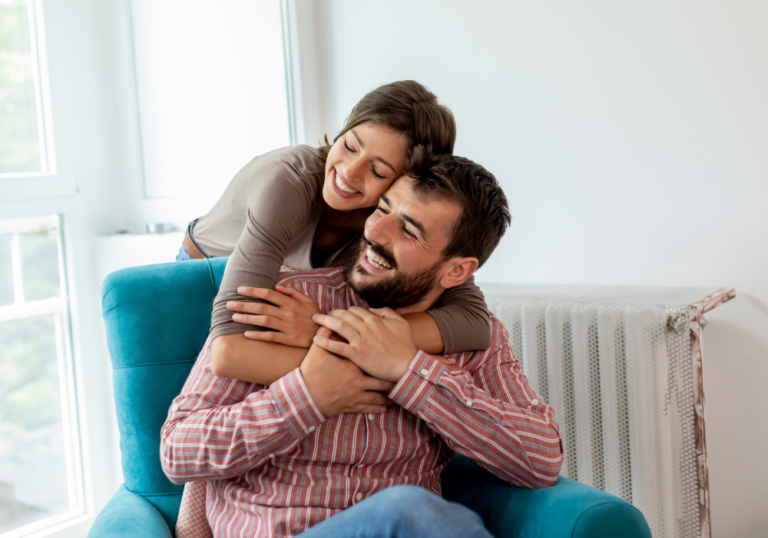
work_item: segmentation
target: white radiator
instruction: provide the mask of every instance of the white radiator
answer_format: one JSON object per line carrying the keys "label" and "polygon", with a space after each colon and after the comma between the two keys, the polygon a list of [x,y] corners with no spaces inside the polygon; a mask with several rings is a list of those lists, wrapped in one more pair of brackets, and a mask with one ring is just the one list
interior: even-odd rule
{"label": "white radiator", "polygon": [[565,456],[561,475],[604,490],[631,502],[645,515],[655,538],[709,538],[710,529],[700,348],[702,314],[735,296],[734,290],[712,290],[647,288],[482,285],[490,309],[503,321],[511,336],[514,350],[531,384],[555,410],[563,438]]}

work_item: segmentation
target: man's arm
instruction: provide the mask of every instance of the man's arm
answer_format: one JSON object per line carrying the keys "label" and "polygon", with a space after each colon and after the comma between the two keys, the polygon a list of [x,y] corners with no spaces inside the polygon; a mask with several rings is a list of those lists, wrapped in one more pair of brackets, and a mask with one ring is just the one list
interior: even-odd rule
{"label": "man's arm", "polygon": [[263,464],[274,455],[289,452],[326,419],[310,397],[299,370],[295,369],[265,389],[255,384],[215,376],[211,371],[211,345],[209,341],[204,347],[181,393],[173,402],[167,419],[161,431],[161,462],[165,473],[172,482],[177,484],[202,479],[219,479],[237,476]]}
{"label": "man's arm", "polygon": [[551,486],[556,482],[562,462],[562,448],[559,430],[553,411],[530,387],[509,346],[505,343],[492,352],[475,352],[473,362],[480,360],[481,366],[473,371],[452,371],[429,355],[419,350],[409,365],[407,370],[389,396],[392,400],[419,417],[441,436],[453,450],[472,458],[496,475],[517,486],[532,488]]}
{"label": "man's arm", "polygon": [[394,402],[423,419],[430,427],[441,435],[452,449],[475,459],[482,465],[511,483],[522,487],[537,488],[555,484],[562,461],[562,448],[559,430],[553,411],[530,387],[508,343],[509,335],[498,320],[493,321],[492,348],[472,353],[470,360],[459,363],[470,371],[452,371],[437,359],[413,347],[406,321],[388,308],[372,312],[353,306],[349,311],[333,311],[326,315],[315,315],[315,321],[341,335],[347,342],[334,342],[317,335],[314,342],[329,351],[348,358],[368,374],[398,383],[388,395]]}

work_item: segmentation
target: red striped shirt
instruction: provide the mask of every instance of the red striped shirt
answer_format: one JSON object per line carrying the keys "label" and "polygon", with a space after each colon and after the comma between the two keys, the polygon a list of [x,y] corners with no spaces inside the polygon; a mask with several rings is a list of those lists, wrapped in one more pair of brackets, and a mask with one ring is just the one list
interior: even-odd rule
{"label": "red striped shirt", "polygon": [[[492,314],[492,344],[489,350],[452,354],[466,371],[454,372],[426,353],[419,351],[389,396],[396,404],[380,415],[344,414],[327,419],[316,408],[297,368],[268,387],[211,375],[211,341],[206,343],[180,395],[174,401],[161,434],[161,458],[164,471],[174,484],[208,479],[207,516],[216,537],[292,537],[385,488],[400,484],[417,485],[440,494],[440,473],[456,452],[469,456],[501,478],[521,487],[536,488],[552,485],[556,481],[562,461],[561,438],[553,411],[530,387],[511,349],[508,332]],[[343,268],[280,274],[279,284],[292,287],[313,298],[323,312],[366,305],[346,283]]]}

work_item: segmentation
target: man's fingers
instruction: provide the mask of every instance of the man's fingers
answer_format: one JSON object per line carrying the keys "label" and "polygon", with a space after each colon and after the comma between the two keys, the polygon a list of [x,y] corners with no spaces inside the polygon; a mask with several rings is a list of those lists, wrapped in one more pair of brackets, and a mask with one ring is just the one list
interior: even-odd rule
{"label": "man's fingers", "polygon": [[370,311],[380,317],[387,319],[404,319],[392,309],[388,307],[383,308],[376,308],[378,309],[371,308]]}
{"label": "man's fingers", "polygon": [[319,314],[315,314],[312,318],[315,323],[326,327],[337,333],[349,342],[356,341],[360,334],[352,325],[341,319],[327,315]]}
{"label": "man's fingers", "polygon": [[349,344],[332,340],[329,338],[316,335],[312,340],[320,347],[330,352],[343,357],[350,358],[352,349]]}
{"label": "man's fingers", "polygon": [[284,294],[269,289],[263,288],[247,287],[243,286],[238,288],[238,294],[254,298],[262,299],[279,306],[285,306],[289,304],[292,299]]}
{"label": "man's fingers", "polygon": [[392,401],[384,395],[379,392],[369,391],[362,396],[359,403],[369,405],[379,405],[384,406],[388,405]]}
{"label": "man's fingers", "polygon": [[[360,333],[364,329],[365,321],[363,317],[355,312],[348,310],[337,309],[329,312],[328,316],[344,321],[353,327]],[[358,309],[364,312],[367,314],[364,309]]]}
{"label": "man's fingers", "polygon": [[317,336],[325,338],[329,338],[332,336],[333,332],[329,329],[327,327],[321,326],[320,326],[316,333],[316,337]]}
{"label": "man's fingers", "polygon": [[395,383],[383,380],[373,377],[367,377],[363,383],[364,388],[369,391],[385,392],[389,392],[395,387]]}
{"label": "man's fingers", "polygon": [[286,286],[282,286],[276,285],[275,290],[300,302],[310,302],[314,303],[314,300],[310,297],[304,294],[292,287]]}
{"label": "man's fingers", "polygon": [[363,405],[359,405],[349,412],[363,414],[382,414],[387,411],[385,406]]}
{"label": "man's fingers", "polygon": [[[351,306],[348,310],[349,313],[353,314],[363,320],[368,321],[376,317],[367,310],[361,307],[357,306]],[[345,312],[342,309],[341,312]]]}
{"label": "man's fingers", "polygon": [[438,361],[446,365],[452,365],[456,363],[456,359],[454,358],[449,358],[444,356],[438,355],[433,355],[433,359],[434,358]]}

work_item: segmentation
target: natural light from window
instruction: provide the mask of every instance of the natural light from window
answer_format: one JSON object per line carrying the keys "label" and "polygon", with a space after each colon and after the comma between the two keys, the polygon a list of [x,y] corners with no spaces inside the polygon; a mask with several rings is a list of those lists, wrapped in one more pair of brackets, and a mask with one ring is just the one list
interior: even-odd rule
{"label": "natural light from window", "polygon": [[40,61],[36,28],[35,5],[34,0],[0,0],[0,175],[39,174],[49,171],[43,104]]}
{"label": "natural light from window", "polygon": [[60,230],[59,216],[0,221],[0,537],[22,535],[82,512],[82,488],[72,374],[67,299]]}

